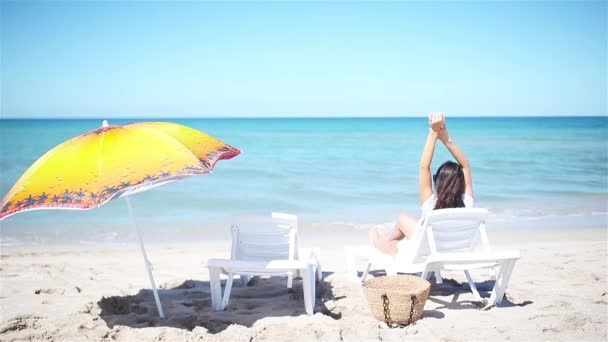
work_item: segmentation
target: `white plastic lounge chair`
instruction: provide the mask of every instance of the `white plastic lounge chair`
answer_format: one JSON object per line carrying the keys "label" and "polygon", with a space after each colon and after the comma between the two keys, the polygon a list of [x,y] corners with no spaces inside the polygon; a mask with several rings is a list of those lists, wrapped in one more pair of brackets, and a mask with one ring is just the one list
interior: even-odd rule
{"label": "white plastic lounge chair", "polygon": [[[393,256],[382,253],[372,246],[345,246],[345,252],[349,271],[357,276],[355,265],[356,259],[362,257],[366,260],[366,266],[359,281],[364,281],[373,265],[377,265],[386,270],[387,275],[393,275],[399,273],[421,273],[423,278],[428,279],[433,272],[438,283],[442,283],[441,270],[463,270],[474,296],[488,307],[501,303],[505,291],[515,263],[520,256],[519,251],[499,252],[491,251],[485,228],[485,224],[488,214],[486,209],[475,208],[435,209],[419,221],[412,239],[399,242],[397,255]],[[490,275],[496,280],[489,300],[481,298],[469,271],[482,268],[491,269]]]}
{"label": "white plastic lounge chair", "polygon": [[[265,227],[253,226],[248,228],[245,224],[232,224],[232,244],[231,259],[209,259],[207,265],[209,269],[212,305],[212,311],[223,311],[228,304],[234,276],[239,275],[244,285],[254,276],[287,276],[287,287],[291,289],[293,276],[301,276],[302,280],[305,308],[307,314],[312,315],[315,303],[315,287],[317,278],[322,280],[322,273],[319,261],[320,253],[318,248],[306,249],[299,249],[297,216],[283,213],[272,213],[272,218]],[[227,278],[223,296],[221,290],[220,274],[226,274]]]}

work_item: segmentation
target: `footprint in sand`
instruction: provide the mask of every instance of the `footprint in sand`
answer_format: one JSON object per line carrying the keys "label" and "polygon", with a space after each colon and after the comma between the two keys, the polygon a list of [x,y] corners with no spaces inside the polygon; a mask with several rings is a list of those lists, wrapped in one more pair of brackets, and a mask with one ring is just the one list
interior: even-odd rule
{"label": "footprint in sand", "polygon": [[94,303],[92,302],[88,302],[80,312],[80,313],[91,314],[93,313],[94,305]]}
{"label": "footprint in sand", "polygon": [[45,289],[39,289],[35,290],[35,294],[39,295],[40,294],[60,295],[64,295],[65,293],[65,289],[57,288],[47,288]]}
{"label": "footprint in sand", "polygon": [[583,329],[583,326],[592,324],[591,318],[586,316],[573,315],[569,315],[562,319],[561,322],[561,326],[566,329],[571,330],[576,330]]}
{"label": "footprint in sand", "polygon": [[592,272],[590,275],[592,279],[596,282],[600,281],[601,279],[601,277],[596,274]]}
{"label": "footprint in sand", "polygon": [[[572,310],[574,307],[572,303],[565,301],[559,301],[546,306],[545,306],[539,309],[542,311],[555,311],[555,309],[564,310]],[[543,317],[548,315],[550,314],[539,314],[538,317]],[[533,316],[529,319],[535,318],[535,316]]]}
{"label": "footprint in sand", "polygon": [[594,304],[608,304],[608,292],[603,292],[600,298],[600,299],[593,301]]}
{"label": "footprint in sand", "polygon": [[559,316],[558,314],[536,314],[529,317],[528,316],[528,320],[532,320],[540,318],[552,317]]}
{"label": "footprint in sand", "polygon": [[553,333],[557,334],[561,332],[562,331],[556,328],[543,328],[542,331],[544,333]]}
{"label": "footprint in sand", "polygon": [[573,304],[569,302],[564,301],[560,301],[559,304],[560,308],[568,310],[572,310],[573,308]]}
{"label": "footprint in sand", "polygon": [[11,319],[7,322],[0,325],[0,334],[2,334],[11,331],[19,331],[27,329],[38,329],[39,325],[38,321],[44,317],[32,315],[20,315]]}

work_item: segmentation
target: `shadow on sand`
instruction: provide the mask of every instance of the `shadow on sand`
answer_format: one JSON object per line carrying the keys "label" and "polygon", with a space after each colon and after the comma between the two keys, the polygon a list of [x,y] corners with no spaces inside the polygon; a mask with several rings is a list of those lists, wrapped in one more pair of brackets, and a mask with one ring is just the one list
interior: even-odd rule
{"label": "shadow on sand", "polygon": [[[431,277],[431,289],[428,300],[440,305],[431,310],[424,310],[424,317],[444,318],[444,314],[437,310],[446,309],[454,310],[471,309],[481,309],[485,307],[484,303],[477,301],[463,300],[459,300],[460,295],[470,293],[471,289],[468,283],[461,283],[454,279],[444,278],[442,284],[436,284],[434,277]],[[492,279],[481,282],[476,282],[475,284],[480,294],[484,298],[489,298],[495,283]],[[528,300],[521,303],[515,303],[510,300],[506,294],[501,303],[496,307],[505,307],[526,306],[534,303]],[[386,272],[379,270],[375,270],[370,272],[374,277],[385,276]],[[452,296],[451,300],[447,301],[437,298],[438,296],[445,297]]]}
{"label": "shadow on sand", "polygon": [[[438,309],[442,309],[446,308],[451,310],[470,309],[481,309],[486,305],[480,302],[467,300],[459,301],[459,297],[461,294],[470,293],[471,289],[468,283],[461,283],[453,279],[443,279],[443,283],[439,284],[432,282],[432,285],[429,300],[441,305],[435,308]],[[481,282],[476,282],[475,284],[482,298],[489,298],[495,283],[493,280],[488,280]],[[521,303],[515,303],[511,302],[506,293],[501,303],[496,307],[504,307],[525,306],[534,303],[531,301],[525,301]],[[433,298],[433,296],[453,296],[451,301],[445,301],[437,298]]]}
{"label": "shadow on sand", "polygon": [[[217,333],[234,324],[250,327],[258,320],[267,317],[292,316],[306,315],[303,298],[301,278],[294,278],[293,289],[286,288],[287,278],[255,278],[246,286],[238,286],[236,281],[231,294],[229,303],[224,312],[212,312],[209,281],[188,280],[173,288],[159,288],[159,294],[166,318],[162,321],[158,315],[152,291],[148,289],[142,289],[136,295],[103,297],[97,303],[101,310],[100,316],[111,329],[116,325],[122,325],[134,328],[157,327],[172,327],[191,330],[198,326],[204,327],[211,333]],[[321,313],[335,319],[341,319],[341,313],[333,313],[325,305],[326,301],[335,299],[330,282],[317,283],[315,313]]]}

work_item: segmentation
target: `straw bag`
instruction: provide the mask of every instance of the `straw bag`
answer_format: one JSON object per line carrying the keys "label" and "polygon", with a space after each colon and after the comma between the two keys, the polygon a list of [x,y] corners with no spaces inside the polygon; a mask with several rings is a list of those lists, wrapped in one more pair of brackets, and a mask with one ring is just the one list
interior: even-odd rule
{"label": "straw bag", "polygon": [[405,325],[411,324],[422,317],[424,307],[430,291],[430,283],[426,280],[417,276],[405,275],[398,275],[394,276],[384,276],[375,278],[368,280],[363,283],[363,289],[372,313],[374,317],[378,320],[386,322],[390,328],[392,324]]}

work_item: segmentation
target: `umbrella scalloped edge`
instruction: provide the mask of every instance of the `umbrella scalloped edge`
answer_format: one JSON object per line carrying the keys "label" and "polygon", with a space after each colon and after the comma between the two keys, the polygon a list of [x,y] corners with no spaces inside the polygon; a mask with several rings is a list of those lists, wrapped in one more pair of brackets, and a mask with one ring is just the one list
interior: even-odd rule
{"label": "umbrella scalloped edge", "polygon": [[6,198],[1,202],[0,213],[0,220],[21,212],[36,210],[53,209],[84,210],[94,209],[104,204],[113,199],[145,190],[176,180],[192,176],[204,174],[210,172],[219,160],[231,159],[239,154],[240,150],[230,146],[226,146],[208,156],[211,162],[201,160],[201,164],[188,166],[177,172],[173,173],[163,172],[153,175],[147,175],[139,181],[132,183],[123,183],[106,186],[100,193],[87,192],[81,189],[71,191],[66,189],[60,196],[56,195],[51,197],[44,192],[38,195],[30,195],[24,200],[15,202],[11,201]]}

